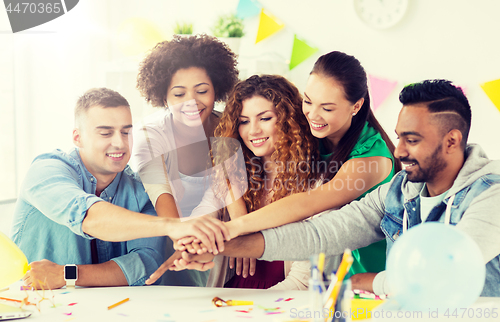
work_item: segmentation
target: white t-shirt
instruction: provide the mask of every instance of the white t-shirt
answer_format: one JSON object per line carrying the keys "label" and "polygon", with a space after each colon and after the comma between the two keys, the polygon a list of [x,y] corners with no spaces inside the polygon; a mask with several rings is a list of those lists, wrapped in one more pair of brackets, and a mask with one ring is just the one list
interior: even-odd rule
{"label": "white t-shirt", "polygon": [[426,220],[433,208],[441,203],[448,192],[449,190],[446,191],[439,195],[432,197],[430,197],[427,189],[426,184],[424,184],[421,191],[420,192],[420,210],[421,222],[425,222]]}
{"label": "white t-shirt", "polygon": [[[178,147],[175,141],[172,112],[168,109],[163,109],[146,117],[140,125],[135,126],[133,134],[134,143],[131,162],[134,169],[138,172],[152,203],[156,206],[156,201],[161,194],[168,193],[172,195],[176,202],[180,218],[190,216],[191,212],[200,202],[206,189],[210,186],[210,170],[203,171],[192,176],[188,176],[179,172],[177,152]],[[208,142],[203,127],[193,128],[192,135],[183,138],[187,145],[202,142]]]}

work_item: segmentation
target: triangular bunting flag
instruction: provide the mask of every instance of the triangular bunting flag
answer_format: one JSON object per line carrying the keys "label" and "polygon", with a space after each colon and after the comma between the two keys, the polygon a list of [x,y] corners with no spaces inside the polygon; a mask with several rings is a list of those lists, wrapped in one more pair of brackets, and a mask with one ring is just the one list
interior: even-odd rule
{"label": "triangular bunting flag", "polygon": [[298,65],[315,53],[319,49],[308,45],[305,41],[301,40],[295,35],[294,36],[294,40],[291,57],[289,66],[289,70],[291,70]]}
{"label": "triangular bunting flag", "polygon": [[481,84],[481,86],[484,91],[493,103],[497,108],[500,112],[500,79],[492,81]]}
{"label": "triangular bunting flag", "polygon": [[237,7],[236,11],[236,15],[240,18],[243,19],[257,15],[258,15],[261,10],[262,7],[257,1],[253,0],[240,0]]}
{"label": "triangular bunting flag", "polygon": [[384,102],[391,92],[393,91],[397,84],[397,81],[391,81],[384,79],[371,75],[369,75],[371,103],[373,111],[376,111],[380,105]]}
{"label": "triangular bunting flag", "polygon": [[274,17],[270,14],[264,12],[264,9],[261,9],[259,26],[256,39],[256,43],[257,43],[284,28],[285,25],[278,20],[278,19]]}

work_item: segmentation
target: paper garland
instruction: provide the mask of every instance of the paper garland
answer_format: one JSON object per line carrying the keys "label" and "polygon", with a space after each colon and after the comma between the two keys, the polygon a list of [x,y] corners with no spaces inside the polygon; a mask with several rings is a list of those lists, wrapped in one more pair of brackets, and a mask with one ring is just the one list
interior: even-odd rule
{"label": "paper garland", "polygon": [[289,70],[291,70],[298,65],[308,58],[320,49],[313,47],[309,46],[306,42],[300,39],[295,35],[294,36],[294,40],[291,57],[289,66]]}
{"label": "paper garland", "polygon": [[240,18],[243,19],[254,16],[258,15],[261,11],[262,6],[256,1],[254,0],[240,0],[237,7],[236,11],[236,15]]}
{"label": "paper garland", "polygon": [[369,75],[370,93],[371,102],[372,110],[376,111],[380,105],[384,102],[397,85],[397,81],[392,81],[380,78],[373,75]]}
{"label": "paper garland", "polygon": [[[239,0],[236,11],[237,16],[243,19],[256,15],[260,12],[260,16],[258,29],[255,44],[273,35],[285,27],[285,24],[280,21],[270,13],[264,10],[264,9],[257,0]],[[319,50],[318,48],[310,46],[306,41],[298,38],[294,34],[294,41],[290,60],[289,69],[290,70],[294,68]]]}
{"label": "paper garland", "polygon": [[255,44],[274,34],[280,30],[284,28],[285,25],[272,15],[273,14],[268,13],[263,9],[261,8],[259,25]]}
{"label": "paper garland", "polygon": [[492,81],[481,84],[481,86],[483,90],[496,107],[500,112],[500,79],[496,80]]}
{"label": "paper garland", "polygon": [[[259,25],[255,44],[273,35],[285,27],[285,24],[280,21],[270,13],[264,10],[261,4],[256,0],[239,0],[237,8],[237,16],[243,19],[254,16],[260,13]],[[370,84],[371,104],[374,111],[384,102],[397,85],[398,81],[393,81],[369,75]],[[291,70],[318,51],[318,48],[310,46],[305,40],[299,39],[294,33],[294,39],[289,68]],[[480,84],[483,90],[498,110],[500,111],[500,79]],[[462,85],[463,92],[467,91]]]}

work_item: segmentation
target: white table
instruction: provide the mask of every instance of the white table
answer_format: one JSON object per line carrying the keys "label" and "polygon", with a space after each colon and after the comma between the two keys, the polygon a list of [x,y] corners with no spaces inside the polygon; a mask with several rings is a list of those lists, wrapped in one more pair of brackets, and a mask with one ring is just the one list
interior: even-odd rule
{"label": "white table", "polygon": [[[47,300],[41,303],[41,313],[33,306],[26,307],[34,313],[28,320],[45,321],[150,321],[167,322],[196,321],[205,322],[228,321],[297,321],[296,317],[305,316],[309,302],[309,295],[307,291],[284,291],[183,287],[159,286],[145,286],[139,287],[79,288],[69,290],[64,289],[53,290],[55,309]],[[500,317],[479,318],[476,313],[471,319],[466,313],[462,319],[460,311],[458,317],[430,316],[428,312],[423,312],[419,315],[402,311],[392,311],[389,315],[386,310],[384,315],[371,321],[400,321],[408,322],[419,321],[447,322],[470,321],[488,322],[493,321],[500,322]],[[254,301],[254,306],[241,306],[216,308],[211,302],[215,295],[225,300],[229,299]],[[500,298],[481,298],[471,307],[474,311],[496,308],[500,316]],[[0,297],[16,298],[21,299],[26,297],[26,292],[19,290],[19,286],[15,284],[9,290],[0,293]],[[108,311],[107,307],[126,298],[130,298],[127,302]],[[265,308],[279,308],[280,314],[266,314]],[[38,296],[35,292],[29,291],[30,301],[34,301]],[[48,298],[51,293],[46,291],[44,296]],[[237,311],[245,311],[252,308],[249,313]],[[293,300],[283,301],[290,298]],[[284,299],[276,302],[280,298]]]}
{"label": "white table", "polygon": [[[249,321],[282,321],[290,320],[289,311],[295,309],[304,309],[308,302],[308,291],[280,291],[235,289],[158,286],[143,286],[137,287],[77,288],[72,290],[61,289],[53,291],[56,308],[51,308],[52,304],[47,301],[41,302],[41,313],[32,305],[25,307],[33,312],[32,316],[26,320],[47,321],[175,321]],[[228,301],[228,299],[254,301],[254,306],[215,307],[212,303],[212,299],[216,296]],[[22,299],[27,293],[11,286],[10,290],[0,293],[0,297],[16,298]],[[264,308],[278,308],[285,313],[266,315]],[[107,307],[128,297],[129,301],[110,310]],[[29,291],[30,301],[37,297],[36,293]],[[253,308],[248,314],[237,310],[244,311]],[[45,297],[49,297],[50,292],[45,291]],[[283,301],[289,298],[293,300]],[[280,298],[284,299],[276,302]]]}

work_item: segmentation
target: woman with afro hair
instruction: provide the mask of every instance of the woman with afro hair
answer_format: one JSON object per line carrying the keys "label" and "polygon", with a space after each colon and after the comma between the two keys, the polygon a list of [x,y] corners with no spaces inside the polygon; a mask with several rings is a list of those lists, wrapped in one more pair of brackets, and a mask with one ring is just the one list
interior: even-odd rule
{"label": "woman with afro hair", "polygon": [[[174,36],[172,40],[158,43],[141,63],[137,80],[137,88],[146,101],[161,110],[146,117],[140,126],[135,126],[132,159],[158,216],[176,218],[188,217],[201,200],[207,187],[206,172],[211,164],[210,151],[210,140],[220,119],[220,113],[213,110],[215,102],[224,102],[228,94],[238,80],[238,74],[236,56],[224,43],[206,34],[187,37]],[[163,278],[162,285],[205,286],[208,273],[202,272],[169,272]]]}

